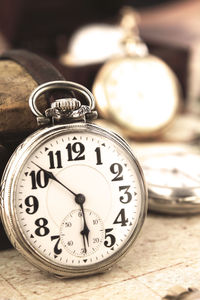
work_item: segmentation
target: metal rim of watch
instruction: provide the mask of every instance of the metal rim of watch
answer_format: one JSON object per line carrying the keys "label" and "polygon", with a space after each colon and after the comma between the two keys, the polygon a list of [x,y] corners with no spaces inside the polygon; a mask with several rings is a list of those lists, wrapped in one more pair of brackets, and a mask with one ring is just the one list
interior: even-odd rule
{"label": "metal rim of watch", "polygon": [[[161,194],[161,189],[171,192],[171,188],[162,188],[154,186],[148,185],[149,202],[148,206],[149,210],[162,213],[179,215],[190,214],[200,213],[200,188],[192,189],[191,191],[191,195],[181,197],[178,193],[179,189],[174,189],[173,194],[175,194],[170,197],[164,197],[162,193]],[[158,188],[160,191],[160,193],[157,192]]]}
{"label": "metal rim of watch", "polygon": [[[143,172],[137,160],[133,154],[132,151],[125,141],[117,135],[96,125],[85,123],[72,123],[74,124],[57,125],[57,126],[41,129],[31,135],[17,148],[5,170],[2,182],[1,199],[1,210],[4,227],[10,240],[17,250],[30,262],[41,270],[45,271],[60,277],[74,277],[94,274],[106,271],[122,257],[123,257],[134,242],[138,235],[143,225],[147,209],[147,192]],[[138,217],[138,222],[125,245],[105,260],[93,265],[80,267],[63,267],[44,258],[40,253],[36,251],[30,243],[26,241],[18,225],[13,198],[18,175],[21,169],[32,152],[43,142],[49,139],[53,136],[65,133],[78,131],[80,132],[86,130],[91,131],[97,134],[100,134],[118,144],[127,154],[133,161],[137,176],[139,176],[139,181],[142,195],[141,208]],[[9,201],[3,200],[9,198]]]}

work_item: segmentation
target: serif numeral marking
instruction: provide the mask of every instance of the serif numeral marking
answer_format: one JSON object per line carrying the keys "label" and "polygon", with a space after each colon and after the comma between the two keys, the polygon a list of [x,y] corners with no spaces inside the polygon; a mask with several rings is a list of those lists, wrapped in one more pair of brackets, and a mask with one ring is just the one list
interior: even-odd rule
{"label": "serif numeral marking", "polygon": [[35,234],[38,236],[42,237],[47,235],[47,233],[48,235],[50,231],[49,229],[46,225],[48,224],[48,220],[44,218],[40,218],[35,221],[35,224],[38,228],[35,230]]}
{"label": "serif numeral marking", "polygon": [[62,168],[61,152],[60,150],[56,151],[55,153],[52,151],[50,151],[48,152],[49,160],[50,167],[48,168],[53,169],[58,168]]}
{"label": "serif numeral marking", "polygon": [[99,147],[98,146],[95,150],[96,154],[96,158],[97,160],[96,165],[102,165],[103,163],[102,164],[101,153],[101,148]]}
{"label": "serif numeral marking", "polygon": [[126,196],[120,196],[120,202],[125,203],[123,204],[129,203],[132,199],[132,194],[128,191],[130,188],[130,186],[126,185],[128,186],[119,186],[119,191],[124,191],[124,195]]}
{"label": "serif numeral marking", "polygon": [[113,163],[110,167],[110,171],[114,174],[117,175],[111,180],[114,181],[118,181],[123,180],[123,175],[121,175],[123,171],[123,168],[121,164],[117,163]]}
{"label": "serif numeral marking", "polygon": [[25,213],[32,214],[36,213],[39,207],[39,202],[37,198],[35,196],[31,195],[27,197],[26,198],[24,202],[27,207],[25,211],[27,212]]}
{"label": "serif numeral marking", "polygon": [[[80,142],[76,142],[72,144],[71,143],[67,144],[66,148],[68,153],[68,161],[85,160],[85,155],[83,154],[85,150],[85,146],[81,143]],[[76,156],[74,155],[77,154]]]}
{"label": "serif numeral marking", "polygon": [[29,175],[31,177],[32,189],[37,189],[37,187],[44,188],[48,185],[49,179],[49,178],[46,173],[42,170],[37,171],[39,172],[31,171]]}
{"label": "serif numeral marking", "polygon": [[60,237],[59,235],[54,235],[56,236],[51,236],[51,241],[57,240],[54,247],[54,252],[57,256],[58,255],[62,253],[62,249],[60,247],[59,249]]}
{"label": "serif numeral marking", "polygon": [[125,208],[121,209],[119,213],[113,223],[114,224],[121,224],[121,226],[127,226],[128,220],[129,219],[125,217],[125,209],[123,209]]}
{"label": "serif numeral marking", "polygon": [[115,236],[109,232],[113,231],[113,228],[107,228],[109,229],[105,229],[105,240],[104,245],[109,248],[113,246],[115,244],[116,240]]}

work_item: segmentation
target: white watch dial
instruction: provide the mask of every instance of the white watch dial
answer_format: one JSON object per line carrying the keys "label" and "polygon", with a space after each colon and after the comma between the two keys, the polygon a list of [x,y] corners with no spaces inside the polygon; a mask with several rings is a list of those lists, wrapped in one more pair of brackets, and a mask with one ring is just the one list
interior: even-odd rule
{"label": "white watch dial", "polygon": [[128,131],[130,136],[148,137],[166,127],[173,119],[177,111],[179,104],[180,91],[176,77],[167,65],[162,60],[150,55],[142,57],[125,57],[113,59],[105,64],[99,72],[93,86],[93,92],[95,96],[98,108],[104,117],[111,119]]}
{"label": "white watch dial", "polygon": [[175,152],[177,153],[154,155],[150,157],[146,157],[143,161],[143,167],[147,181],[149,184],[157,186],[164,186],[174,188],[195,188],[200,186],[200,157],[197,153],[183,152]]}
{"label": "white watch dial", "polygon": [[32,150],[26,158],[24,163],[19,170],[20,174],[16,180],[13,194],[14,212],[19,230],[29,246],[38,256],[43,258],[48,262],[64,267],[86,267],[104,261],[118,252],[130,242],[138,224],[143,215],[145,197],[144,184],[137,164],[123,147],[115,141],[97,132],[93,132],[89,130],[83,131],[77,129],[70,132],[61,133],[50,136]]}

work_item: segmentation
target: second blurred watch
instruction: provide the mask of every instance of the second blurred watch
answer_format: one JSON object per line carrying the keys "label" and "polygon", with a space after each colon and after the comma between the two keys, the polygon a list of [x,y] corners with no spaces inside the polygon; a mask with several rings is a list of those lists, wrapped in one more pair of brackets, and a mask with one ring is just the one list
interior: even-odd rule
{"label": "second blurred watch", "polygon": [[141,40],[139,36],[137,24],[137,16],[132,9],[126,8],[122,12],[121,26],[124,32],[124,37],[121,41],[122,53],[108,60],[99,71],[94,82],[93,88],[93,92],[95,96],[98,109],[102,117],[118,124],[127,136],[133,137],[141,139],[154,137],[160,134],[169,126],[176,115],[180,105],[180,97],[181,93],[179,83],[173,71],[160,59],[149,54],[146,46]]}

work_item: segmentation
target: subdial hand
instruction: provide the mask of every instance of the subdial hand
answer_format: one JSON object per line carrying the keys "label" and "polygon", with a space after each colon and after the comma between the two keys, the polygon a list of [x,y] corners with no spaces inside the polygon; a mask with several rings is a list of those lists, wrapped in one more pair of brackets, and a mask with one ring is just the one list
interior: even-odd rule
{"label": "subdial hand", "polygon": [[89,246],[89,233],[90,231],[86,223],[85,215],[84,210],[82,205],[81,208],[83,216],[84,225],[83,229],[80,233],[84,236],[86,237],[88,248]]}
{"label": "subdial hand", "polygon": [[83,230],[79,233],[83,236],[84,244],[85,252],[86,250],[85,243],[85,239],[86,237],[88,248],[89,246],[89,233],[90,231],[88,227],[86,222],[85,213],[83,205],[85,201],[85,196],[82,194],[78,194],[75,196],[75,200],[78,205],[79,203],[82,213],[84,226],[83,224]]}
{"label": "subdial hand", "polygon": [[84,248],[84,254],[88,253],[87,252],[85,240],[85,236],[83,235],[82,234]]}

